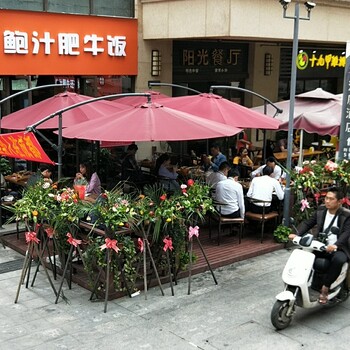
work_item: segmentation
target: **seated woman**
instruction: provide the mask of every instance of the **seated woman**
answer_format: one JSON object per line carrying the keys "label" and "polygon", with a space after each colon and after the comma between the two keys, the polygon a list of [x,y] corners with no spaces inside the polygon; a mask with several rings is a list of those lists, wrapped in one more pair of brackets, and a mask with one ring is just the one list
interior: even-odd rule
{"label": "seated woman", "polygon": [[157,160],[156,163],[155,172],[156,176],[158,176],[161,184],[162,184],[164,188],[170,191],[174,191],[180,189],[179,183],[176,181],[178,176],[177,171],[177,167],[171,164],[171,160],[169,155],[167,153],[163,153]]}
{"label": "seated woman", "polygon": [[244,148],[246,147],[241,147],[238,152],[237,156],[233,158],[233,162],[234,168],[237,168],[241,175],[241,177],[245,178],[249,177],[252,170],[252,166],[254,165],[253,161],[249,158],[248,153],[248,149]]}
{"label": "seated woman", "polygon": [[242,165],[252,167],[253,165],[253,161],[249,158],[247,149],[243,147],[241,147],[238,152],[237,156],[233,159],[233,164],[236,165]]}
{"label": "seated woman", "polygon": [[81,184],[81,182],[84,178],[87,182],[85,193],[86,196],[91,196],[95,198],[97,198],[101,193],[101,183],[99,178],[96,172],[92,170],[92,168],[91,164],[87,163],[81,163],[80,166],[80,172],[77,173],[74,182],[74,184]]}

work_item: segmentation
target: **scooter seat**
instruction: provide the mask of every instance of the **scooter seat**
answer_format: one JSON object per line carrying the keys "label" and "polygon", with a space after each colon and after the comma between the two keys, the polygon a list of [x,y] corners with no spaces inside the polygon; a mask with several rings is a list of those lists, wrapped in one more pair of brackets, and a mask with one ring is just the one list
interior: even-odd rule
{"label": "scooter seat", "polygon": [[313,266],[314,270],[320,273],[325,273],[328,269],[330,265],[330,263],[328,259],[322,258],[316,258]]}

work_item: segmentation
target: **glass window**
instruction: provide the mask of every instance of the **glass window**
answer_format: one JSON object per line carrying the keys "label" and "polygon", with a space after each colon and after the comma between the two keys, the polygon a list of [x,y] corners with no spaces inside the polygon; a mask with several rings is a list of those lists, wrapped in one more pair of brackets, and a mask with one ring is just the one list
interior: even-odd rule
{"label": "glass window", "polygon": [[1,0],[1,8],[6,9],[23,10],[42,11],[43,9],[43,0]]}
{"label": "glass window", "polygon": [[121,0],[117,1],[105,0],[93,0],[93,14],[99,15],[110,16],[130,17],[134,17],[134,0]]}
{"label": "glass window", "polygon": [[77,1],[67,0],[62,0],[58,1],[56,0],[48,0],[48,12],[58,12],[82,14],[89,14],[89,0],[81,0]]}
{"label": "glass window", "polygon": [[305,83],[305,91],[310,91],[315,89],[319,87],[320,87],[320,82],[317,78],[317,80],[306,80]]}

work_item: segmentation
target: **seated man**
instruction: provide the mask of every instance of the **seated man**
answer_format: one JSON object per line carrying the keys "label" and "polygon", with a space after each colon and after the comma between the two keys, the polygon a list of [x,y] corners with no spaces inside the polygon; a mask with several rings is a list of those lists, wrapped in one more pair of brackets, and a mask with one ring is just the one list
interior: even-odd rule
{"label": "seated man", "polygon": [[242,185],[238,182],[239,173],[235,170],[230,170],[227,179],[221,181],[217,183],[216,190],[215,199],[221,204],[219,209],[221,216],[225,217],[234,218],[244,218],[245,212],[245,207],[244,200],[243,189]]}
{"label": "seated man", "polygon": [[139,182],[143,180],[141,170],[136,160],[136,153],[139,147],[135,144],[130,144],[127,148],[126,154],[122,161],[121,168],[121,179],[124,180],[128,180],[135,183]]}
{"label": "seated man", "polygon": [[[343,208],[342,205],[343,194],[339,189],[335,187],[328,190],[325,199],[325,205],[319,207],[317,211],[315,211],[312,217],[301,224],[298,235],[302,236],[315,226],[317,226],[317,234],[323,232],[328,234],[332,226],[339,227],[339,235],[329,234],[327,241],[327,247],[325,252],[317,252],[316,256],[329,260],[330,265],[324,277],[319,300],[320,304],[326,304],[328,299],[329,289],[331,285],[338,277],[344,263],[349,260],[350,256],[349,242],[350,234],[350,210]],[[293,239],[296,235],[291,233],[288,238]]]}
{"label": "seated man", "polygon": [[225,161],[220,164],[218,172],[213,172],[206,178],[206,182],[213,190],[214,191],[216,190],[216,186],[219,181],[226,180],[227,178],[227,176],[231,168],[228,162]]}
{"label": "seated man", "polygon": [[271,167],[273,170],[273,172],[271,176],[272,177],[278,180],[286,177],[286,174],[279,165],[276,164],[276,161],[274,157],[269,157],[268,159],[267,157],[266,163],[255,170],[251,173],[251,177],[253,178],[257,176],[262,176],[263,174],[263,169],[267,166]]}
{"label": "seated man", "polygon": [[[273,195],[274,191],[280,201],[284,198],[284,192],[282,188],[280,183],[272,176],[274,170],[269,166],[265,166],[263,169],[263,175],[261,176],[254,177],[250,185],[249,189],[247,193],[247,197],[257,200],[263,201],[272,202]],[[252,203],[250,210],[254,213],[258,213],[259,214],[263,213],[263,207],[265,207],[265,214],[271,211],[271,203]]]}
{"label": "seated man", "polygon": [[219,170],[219,167],[222,162],[227,161],[227,159],[225,155],[221,153],[219,145],[215,144],[213,145],[212,145],[210,149],[212,157],[213,158],[207,157],[203,158],[204,162],[203,167],[204,165],[205,171],[206,171],[210,170],[215,172]]}
{"label": "seated man", "polygon": [[52,185],[52,181],[51,177],[53,170],[53,166],[49,164],[41,163],[38,168],[36,173],[32,174],[28,180],[27,183],[27,187],[33,186],[40,182],[48,182]]}

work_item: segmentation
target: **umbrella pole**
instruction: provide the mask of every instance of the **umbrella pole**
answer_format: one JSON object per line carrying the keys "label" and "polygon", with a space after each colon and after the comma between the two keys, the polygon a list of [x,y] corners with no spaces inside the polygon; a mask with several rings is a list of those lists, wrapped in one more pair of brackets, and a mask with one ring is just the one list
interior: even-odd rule
{"label": "umbrella pole", "polygon": [[303,135],[304,131],[302,128],[300,131],[300,136],[299,155],[298,166],[301,167],[302,167],[303,161]]}
{"label": "umbrella pole", "polygon": [[263,156],[263,161],[264,163],[267,157],[266,156],[267,145],[266,142],[267,142],[266,137],[266,130],[263,130],[263,154],[262,152]]}
{"label": "umbrella pole", "polygon": [[60,180],[62,176],[62,113],[59,114],[59,119],[58,124],[59,130],[58,135],[59,133],[58,140],[58,180]]}

